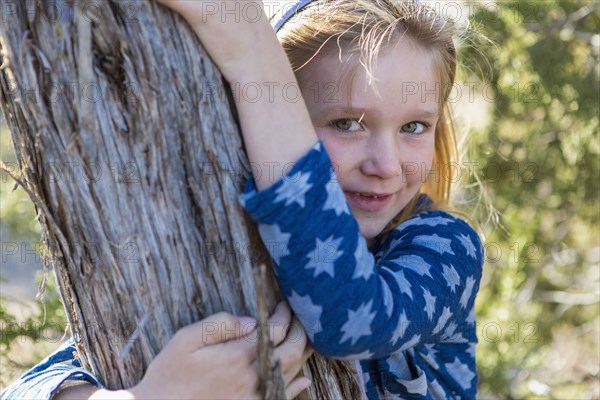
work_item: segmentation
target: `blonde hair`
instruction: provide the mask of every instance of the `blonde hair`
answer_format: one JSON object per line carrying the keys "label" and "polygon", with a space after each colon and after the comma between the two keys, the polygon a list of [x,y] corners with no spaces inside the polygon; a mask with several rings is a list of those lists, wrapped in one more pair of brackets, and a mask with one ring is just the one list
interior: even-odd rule
{"label": "blonde hair", "polygon": [[[373,66],[382,47],[406,37],[411,39],[421,47],[430,51],[439,78],[440,118],[435,131],[434,166],[447,166],[457,162],[458,154],[454,120],[448,99],[455,80],[457,64],[454,42],[455,28],[453,24],[439,16],[429,7],[413,0],[315,0],[288,21],[278,32],[278,37],[300,82],[303,77],[303,68],[319,54],[330,54],[337,50],[341,58],[343,52],[346,60],[358,58],[358,65],[363,65],[368,77],[372,77]],[[453,181],[449,179],[441,179],[438,170],[436,176],[428,175],[416,196],[407,205],[388,225],[382,233],[390,231],[416,211],[420,193],[426,193],[434,203],[429,209],[449,209]],[[278,19],[294,1],[284,2],[284,6],[273,18]],[[349,78],[344,73],[342,78]]]}

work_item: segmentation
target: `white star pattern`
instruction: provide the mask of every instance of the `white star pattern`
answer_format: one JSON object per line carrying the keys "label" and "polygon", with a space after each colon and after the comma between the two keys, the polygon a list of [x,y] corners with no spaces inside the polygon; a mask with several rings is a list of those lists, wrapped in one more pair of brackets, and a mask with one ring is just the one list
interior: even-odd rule
{"label": "white star pattern", "polygon": [[405,387],[407,392],[413,394],[418,394],[424,397],[427,393],[427,383],[426,376],[422,371],[418,378],[410,380],[406,380],[396,379],[397,382],[401,384]]}
{"label": "white star pattern", "polygon": [[325,189],[327,193],[327,198],[323,206],[323,211],[330,210],[334,210],[336,217],[344,213],[350,214],[345,197],[341,188],[338,182],[334,180],[329,180],[325,186]]}
{"label": "white star pattern", "polygon": [[353,360],[368,359],[372,358],[374,354],[368,350],[363,351],[363,352],[355,354],[350,354],[342,358],[349,360]]}
{"label": "white star pattern", "polygon": [[273,202],[276,203],[285,200],[285,207],[293,203],[298,203],[300,207],[305,207],[305,194],[314,186],[308,182],[312,172],[301,173],[299,179],[286,178],[284,177],[282,185],[275,190],[277,196]]}
{"label": "white star pattern", "polygon": [[422,226],[425,225],[429,226],[446,225],[450,223],[455,222],[454,220],[438,216],[436,217],[424,217],[426,218],[416,217],[412,218],[402,223],[399,227],[405,228],[406,227],[416,225]]}
{"label": "white star pattern", "polygon": [[399,394],[392,393],[390,392],[386,389],[384,389],[384,395],[382,395],[379,393],[379,389],[377,385],[376,387],[378,391],[378,398],[383,398],[387,400],[403,400],[402,396]]}
{"label": "white star pattern", "polygon": [[403,345],[398,351],[404,351],[415,346],[415,345],[419,343],[421,336],[420,334],[414,334],[412,338]]}
{"label": "white star pattern", "polygon": [[[450,326],[455,324],[451,323],[446,331],[443,335],[444,341],[448,342],[449,343],[467,343],[468,341],[467,339],[462,336],[462,333],[453,331],[456,329],[456,326]],[[452,330],[452,334],[447,336],[447,332],[451,330]]]}
{"label": "white star pattern", "polygon": [[438,333],[446,324],[449,318],[452,317],[453,313],[451,312],[449,307],[444,307],[441,315],[436,326],[432,332],[434,335]]}
{"label": "white star pattern", "polygon": [[469,300],[472,294],[475,282],[475,280],[472,276],[468,276],[470,277],[467,277],[465,289],[461,296],[460,303],[462,307],[462,308],[466,308]]}
{"label": "white star pattern", "polygon": [[383,302],[386,309],[386,313],[388,318],[390,317],[392,313],[393,299],[391,291],[388,284],[387,283],[383,278],[382,276],[379,276],[380,284],[383,294]]}
{"label": "white star pattern", "polygon": [[469,346],[468,350],[465,352],[468,353],[474,360],[476,356],[476,344],[474,343],[470,343]]}
{"label": "white star pattern", "polygon": [[400,379],[405,379],[410,378],[412,374],[407,360],[407,355],[406,353],[410,353],[410,349],[409,351],[405,353],[401,352],[395,352],[390,355],[386,361],[387,366],[389,369],[389,373],[392,373],[395,378]]}
{"label": "white star pattern", "polygon": [[443,271],[443,275],[447,283],[447,286],[450,287],[451,292],[454,293],[455,291],[456,286],[460,284],[460,276],[451,264],[450,267],[449,267],[443,264],[442,265]]}
{"label": "white star pattern", "polygon": [[475,259],[477,259],[476,252],[475,253],[476,248],[471,239],[468,235],[458,234],[459,235],[455,235],[455,236],[461,243],[465,249],[467,254],[468,255]]}
{"label": "white star pattern", "polygon": [[367,384],[369,383],[371,379],[370,378],[370,374],[367,372],[363,372],[362,374],[364,383]]}
{"label": "white star pattern", "polygon": [[357,247],[354,253],[355,262],[356,264],[352,279],[356,279],[362,277],[366,280],[370,278],[373,273],[374,269],[374,259],[372,255],[368,250],[366,243],[362,242],[363,238],[359,237],[359,242]]}
{"label": "white star pattern", "polygon": [[430,266],[422,257],[414,255],[402,255],[391,261],[403,267],[411,270],[422,276],[426,275],[431,278],[432,277],[429,271]]}
{"label": "white star pattern", "polygon": [[431,397],[434,399],[448,399],[448,395],[437,381],[438,380],[434,380],[430,382],[428,382],[428,384],[429,388]]}
{"label": "white star pattern", "polygon": [[394,273],[389,270],[388,268],[384,267],[381,269],[390,271],[397,282],[399,286],[401,293],[403,293],[407,295],[411,300],[413,299],[412,290],[411,291],[412,286],[411,284],[406,278],[403,272],[402,271],[398,271]]}
{"label": "white star pattern", "polygon": [[443,238],[435,234],[431,235],[424,235],[416,236],[411,243],[432,249],[442,255],[445,253],[448,253],[452,255],[455,255],[451,247],[451,239]]}
{"label": "white star pattern", "polygon": [[447,340],[454,336],[454,333],[457,327],[457,324],[453,322],[451,322],[447,327],[442,336],[443,341],[444,340]]}
{"label": "white star pattern", "polygon": [[334,240],[332,235],[324,241],[321,241],[318,237],[316,240],[316,244],[315,249],[306,256],[309,260],[308,264],[305,267],[305,269],[315,269],[313,278],[324,272],[334,278],[334,271],[335,263],[344,252],[340,250],[342,239],[344,238],[341,237]]}
{"label": "white star pattern", "polygon": [[424,309],[426,312],[430,321],[432,320],[435,309],[436,296],[431,295],[431,293],[426,289],[422,288],[423,290],[423,296],[425,301],[425,305]]}
{"label": "white star pattern", "polygon": [[275,262],[279,265],[281,257],[289,255],[289,251],[288,247],[291,234],[282,232],[278,224],[271,225],[263,224],[259,224],[258,229],[264,243]]}
{"label": "white star pattern", "polygon": [[471,381],[475,377],[475,373],[469,369],[468,365],[463,363],[456,357],[453,363],[446,363],[445,366],[447,371],[458,384],[463,388],[468,389],[472,386]]}
{"label": "white star pattern", "polygon": [[476,320],[475,311],[472,307],[466,319],[466,323],[467,322],[470,324],[475,324]]}
{"label": "white star pattern", "polygon": [[363,303],[357,310],[348,309],[348,319],[341,328],[341,331],[345,333],[340,340],[340,344],[350,339],[353,346],[360,337],[370,335],[372,334],[370,326],[376,314],[375,312],[371,312],[372,302],[372,299],[366,304]]}
{"label": "white star pattern", "polygon": [[407,318],[404,310],[403,310],[399,318],[397,326],[394,331],[393,336],[391,340],[392,346],[395,346],[396,342],[404,336],[406,329],[407,329],[410,322]]}
{"label": "white star pattern", "polygon": [[317,333],[322,331],[320,320],[323,308],[319,305],[314,304],[310,296],[301,296],[292,290],[292,294],[288,299],[292,308],[303,325],[310,340],[314,342],[314,335]]}
{"label": "white star pattern", "polygon": [[439,352],[434,348],[434,344],[425,344],[425,346],[427,350],[425,353],[421,352],[418,353],[428,362],[429,366],[430,364],[435,370],[439,370],[439,366],[436,360],[436,358],[435,354]]}
{"label": "white star pattern", "polygon": [[390,242],[386,249],[388,253],[394,250],[406,240],[402,238],[405,236],[401,236],[397,238],[396,238]]}

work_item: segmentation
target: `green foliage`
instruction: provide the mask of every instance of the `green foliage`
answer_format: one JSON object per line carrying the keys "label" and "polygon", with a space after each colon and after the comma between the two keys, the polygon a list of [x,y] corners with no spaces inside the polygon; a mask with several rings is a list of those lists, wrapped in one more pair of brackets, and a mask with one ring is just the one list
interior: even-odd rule
{"label": "green foliage", "polygon": [[24,320],[18,320],[8,309],[4,298],[0,295],[0,356],[4,357],[8,357],[10,353],[12,344],[18,339],[28,338],[37,341],[56,341],[64,335],[67,324],[63,305],[57,292],[53,281],[49,280],[46,287],[45,295],[45,299],[37,304],[37,311],[35,315],[26,317]]}
{"label": "green foliage", "polygon": [[[477,306],[479,326],[478,364],[481,397],[528,398],[535,395],[545,398],[594,398],[598,396],[599,274],[598,212],[599,146],[599,33],[600,20],[597,3],[589,1],[519,1],[499,3],[494,13],[482,5],[472,17],[473,26],[493,43],[484,41],[462,50],[468,66],[469,61],[487,59],[490,68],[469,68],[483,86],[493,87],[496,96],[482,95],[494,105],[490,124],[472,135],[477,149],[472,157],[479,163],[484,189],[501,215],[500,226],[493,230],[487,229],[485,273]],[[544,361],[554,358],[561,361],[553,364]]]}

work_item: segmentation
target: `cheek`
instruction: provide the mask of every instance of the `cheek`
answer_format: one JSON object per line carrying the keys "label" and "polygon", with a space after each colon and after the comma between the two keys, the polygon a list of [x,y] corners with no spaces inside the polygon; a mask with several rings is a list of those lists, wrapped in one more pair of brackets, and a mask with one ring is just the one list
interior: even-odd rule
{"label": "cheek", "polygon": [[407,146],[407,150],[403,155],[402,163],[407,165],[405,171],[407,182],[412,185],[421,185],[430,172],[431,175],[439,172],[437,171],[433,171],[434,141],[433,139],[422,144]]}
{"label": "cheek", "polygon": [[316,128],[316,131],[319,138],[322,142],[331,160],[334,169],[339,180],[343,181],[344,178],[352,168],[352,160],[356,160],[357,158],[353,156],[353,150],[349,146],[345,146],[329,134],[327,134],[321,129]]}

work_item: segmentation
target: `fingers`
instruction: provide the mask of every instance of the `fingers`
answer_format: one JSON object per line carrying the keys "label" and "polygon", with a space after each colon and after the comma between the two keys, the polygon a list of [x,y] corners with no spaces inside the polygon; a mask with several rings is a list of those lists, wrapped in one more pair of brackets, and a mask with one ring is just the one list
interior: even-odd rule
{"label": "fingers", "polygon": [[294,318],[287,336],[284,342],[275,348],[274,353],[275,357],[279,359],[283,375],[284,381],[286,384],[290,383],[299,372],[306,361],[312,354],[313,350],[308,344],[306,333],[298,320]]}
{"label": "fingers", "polygon": [[292,320],[292,314],[290,309],[286,302],[280,302],[277,306],[272,316],[268,319],[269,334],[271,340],[275,346],[279,345],[286,337]]}
{"label": "fingers", "polygon": [[255,330],[256,322],[253,318],[247,317],[240,317],[234,316],[228,313],[221,312],[210,316],[200,321],[182,328],[174,335],[172,341],[178,345],[190,351],[194,351],[203,347],[213,345],[246,336]]}
{"label": "fingers", "polygon": [[310,386],[311,382],[308,378],[304,377],[300,377],[293,380],[285,389],[287,399],[290,400],[298,396],[302,391],[306,389]]}

